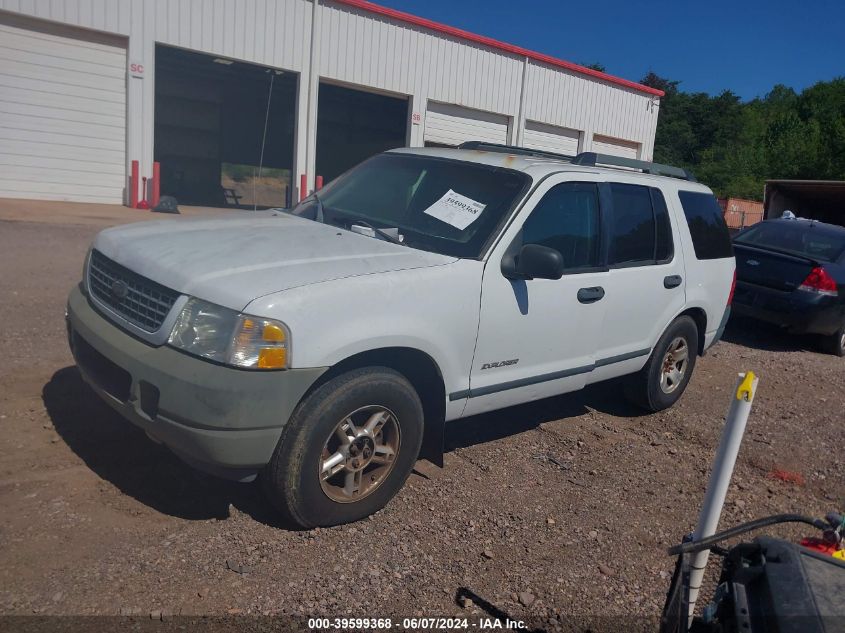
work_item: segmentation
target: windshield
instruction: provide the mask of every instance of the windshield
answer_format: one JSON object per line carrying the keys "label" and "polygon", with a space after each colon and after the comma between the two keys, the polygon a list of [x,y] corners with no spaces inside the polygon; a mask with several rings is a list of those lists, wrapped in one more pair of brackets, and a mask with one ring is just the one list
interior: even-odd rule
{"label": "windshield", "polygon": [[412,247],[457,257],[478,258],[530,185],[531,179],[522,172],[479,164],[429,156],[385,153],[374,157],[354,168],[318,192],[319,201],[312,195],[292,210],[293,214],[337,225],[348,229],[358,221],[379,229],[396,228],[406,244]]}
{"label": "windshield", "polygon": [[765,222],[755,225],[736,237],[735,242],[742,244],[755,245],[794,253],[815,259],[820,259],[828,261],[837,261],[842,255],[845,250],[845,235],[838,235],[821,227],[795,221],[779,222]]}

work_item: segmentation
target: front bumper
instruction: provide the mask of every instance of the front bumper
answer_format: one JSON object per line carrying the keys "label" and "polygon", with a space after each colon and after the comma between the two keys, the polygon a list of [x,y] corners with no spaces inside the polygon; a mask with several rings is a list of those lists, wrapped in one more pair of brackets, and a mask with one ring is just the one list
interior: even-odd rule
{"label": "front bumper", "polygon": [[831,335],[840,329],[845,319],[845,306],[838,297],[833,297],[802,291],[785,292],[745,282],[738,281],[732,307],[734,313],[781,326],[793,333]]}
{"label": "front bumper", "polygon": [[139,340],[114,325],[93,308],[78,286],[71,292],[68,302],[68,333],[72,351],[82,376],[100,397],[121,414],[186,461],[199,468],[228,478],[248,480],[270,460],[284,425],[305,393],[327,369],[322,368],[263,371],[239,370],[214,364],[183,353],[167,346],[155,347]]}

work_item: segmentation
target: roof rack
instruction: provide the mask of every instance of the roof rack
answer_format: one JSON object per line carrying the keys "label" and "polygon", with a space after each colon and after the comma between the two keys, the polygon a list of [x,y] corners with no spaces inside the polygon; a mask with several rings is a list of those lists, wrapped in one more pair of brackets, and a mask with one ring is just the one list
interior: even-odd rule
{"label": "roof rack", "polygon": [[679,167],[615,156],[590,152],[581,152],[571,160],[572,164],[583,166],[607,166],[637,169],[645,173],[672,177],[693,182],[697,182],[693,174],[689,171]]}
{"label": "roof rack", "polygon": [[467,150],[477,150],[539,157],[570,161],[573,159],[573,155],[565,155],[547,151],[515,146],[478,141],[467,141],[458,145],[458,149]]}

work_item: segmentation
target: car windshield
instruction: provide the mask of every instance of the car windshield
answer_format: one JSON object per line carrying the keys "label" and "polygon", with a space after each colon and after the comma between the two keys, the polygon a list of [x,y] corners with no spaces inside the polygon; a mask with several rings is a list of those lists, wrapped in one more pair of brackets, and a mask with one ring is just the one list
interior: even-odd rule
{"label": "car windshield", "polygon": [[437,157],[396,153],[386,153],[371,158],[340,177],[318,192],[319,199],[313,194],[292,210],[292,214],[347,228],[357,223],[377,229],[397,229],[407,246],[458,257],[478,258],[531,184],[531,178],[522,172],[480,164]]}
{"label": "car windshield", "polygon": [[837,261],[845,251],[845,230],[841,236],[817,226],[796,221],[779,221],[777,222],[764,222],[753,226],[737,236],[735,241],[740,244],[754,245],[794,253],[815,259],[820,259],[828,261]]}

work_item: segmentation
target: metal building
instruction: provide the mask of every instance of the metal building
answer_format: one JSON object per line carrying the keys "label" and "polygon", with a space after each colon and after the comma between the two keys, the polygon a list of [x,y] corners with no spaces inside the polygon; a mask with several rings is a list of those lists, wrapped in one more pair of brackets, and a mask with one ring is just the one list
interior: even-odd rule
{"label": "metal building", "polygon": [[278,206],[315,186],[317,175],[327,181],[367,156],[394,146],[455,145],[469,139],[520,145],[568,154],[592,151],[651,159],[661,92],[636,83],[360,0],[0,0],[0,196],[117,203],[129,200],[130,164],[138,160],[141,176],[152,178],[154,161],[161,165],[161,191],[189,204]]}

